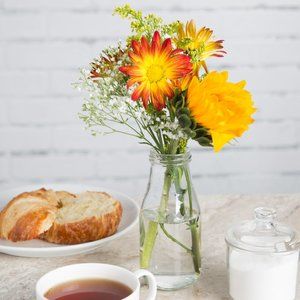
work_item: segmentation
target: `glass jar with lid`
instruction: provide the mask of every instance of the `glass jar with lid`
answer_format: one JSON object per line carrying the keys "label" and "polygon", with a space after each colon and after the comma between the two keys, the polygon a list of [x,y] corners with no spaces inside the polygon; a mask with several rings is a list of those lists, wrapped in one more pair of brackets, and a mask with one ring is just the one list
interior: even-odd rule
{"label": "glass jar with lid", "polygon": [[270,208],[260,207],[255,209],[255,219],[251,221],[246,221],[228,230],[226,237],[227,249],[227,262],[229,277],[229,288],[230,296],[235,300],[296,300],[296,294],[297,276],[299,253],[299,243],[296,242],[296,234],[294,230],[287,226],[276,222],[276,211]]}

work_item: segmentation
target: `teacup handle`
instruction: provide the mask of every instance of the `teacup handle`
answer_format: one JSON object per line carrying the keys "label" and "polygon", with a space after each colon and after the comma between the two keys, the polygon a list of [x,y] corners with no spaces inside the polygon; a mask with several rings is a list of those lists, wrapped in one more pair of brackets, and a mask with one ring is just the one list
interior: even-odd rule
{"label": "teacup handle", "polygon": [[134,273],[138,278],[139,279],[144,276],[148,278],[148,283],[149,289],[148,294],[145,300],[155,300],[157,292],[157,286],[156,281],[154,275],[150,272],[146,270],[142,269],[140,269],[134,272]]}

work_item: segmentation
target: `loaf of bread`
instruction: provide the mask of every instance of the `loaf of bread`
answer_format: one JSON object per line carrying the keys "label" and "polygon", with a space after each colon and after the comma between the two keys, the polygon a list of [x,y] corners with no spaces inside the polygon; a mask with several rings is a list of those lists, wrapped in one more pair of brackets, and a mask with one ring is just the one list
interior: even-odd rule
{"label": "loaf of bread", "polygon": [[7,239],[16,242],[40,238],[52,243],[65,244],[75,244],[97,240],[111,235],[115,233],[121,220],[122,212],[122,207],[119,201],[113,198],[109,194],[102,192],[85,192],[78,195],[72,194],[66,191],[55,191],[42,188],[35,191],[22,193],[11,200],[2,211],[0,214],[0,238]]}
{"label": "loaf of bread", "polygon": [[10,201],[2,211],[0,214],[0,237],[6,239],[16,242],[38,238],[40,235],[51,227],[56,217],[57,211],[58,199],[55,192],[51,190],[42,189],[31,192],[25,192],[17,196]]}
{"label": "loaf of bread", "polygon": [[56,191],[55,193],[57,198],[58,204],[58,208],[62,207],[64,202],[65,203],[67,202],[65,201],[70,201],[75,198],[76,198],[76,195],[68,192],[66,191]]}
{"label": "loaf of bread", "polygon": [[74,197],[69,197],[67,196],[60,200],[61,205],[58,211],[55,219],[50,229],[41,235],[41,237],[49,242],[61,244],[75,244],[97,240],[111,235],[115,233],[121,220],[122,212],[122,207],[119,201],[115,199],[108,194],[103,192],[85,192]]}

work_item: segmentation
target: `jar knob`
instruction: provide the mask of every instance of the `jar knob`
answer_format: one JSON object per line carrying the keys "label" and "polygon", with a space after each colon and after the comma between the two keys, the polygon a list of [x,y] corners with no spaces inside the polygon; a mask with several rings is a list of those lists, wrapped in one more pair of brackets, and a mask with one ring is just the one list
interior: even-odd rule
{"label": "jar knob", "polygon": [[276,210],[272,208],[263,207],[259,207],[254,210],[254,211],[256,223],[256,231],[262,231],[260,232],[270,231],[274,232],[275,228],[274,227],[274,222],[276,218]]}
{"label": "jar knob", "polygon": [[272,208],[263,207],[259,207],[254,210],[255,218],[255,219],[260,221],[271,222],[275,219],[276,219],[276,210]]}

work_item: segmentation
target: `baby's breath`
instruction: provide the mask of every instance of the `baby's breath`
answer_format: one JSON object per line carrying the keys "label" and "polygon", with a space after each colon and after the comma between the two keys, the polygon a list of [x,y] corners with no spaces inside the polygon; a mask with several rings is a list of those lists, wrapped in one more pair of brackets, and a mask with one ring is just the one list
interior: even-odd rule
{"label": "baby's breath", "polygon": [[[85,123],[88,129],[90,129],[93,135],[103,135],[117,132],[132,136],[139,138],[141,143],[146,144],[151,146],[160,152],[167,152],[168,141],[186,139],[187,137],[176,120],[173,123],[168,116],[169,113],[167,109],[163,109],[158,115],[154,115],[143,107],[139,102],[135,102],[130,99],[130,91],[128,91],[125,84],[121,84],[115,76],[107,77],[91,78],[89,70],[82,69],[80,80],[75,85],[78,89],[86,91],[88,96],[85,99],[80,117]],[[120,128],[120,125],[125,125],[124,128]],[[161,136],[163,143],[159,142]]]}
{"label": "baby's breath", "polygon": [[[119,68],[130,63],[128,56],[128,43],[124,47],[120,41],[115,47],[110,46],[102,51],[102,53],[92,61],[89,69],[81,69],[78,83],[74,84],[77,89],[85,91],[86,95],[80,116],[93,135],[103,135],[113,133],[120,133],[132,136],[138,138],[141,144],[146,144],[152,147],[157,151],[161,153],[167,153],[172,152],[177,149],[178,145],[185,145],[188,137],[176,119],[171,117],[172,113],[168,107],[158,111],[150,105],[145,109],[140,101],[134,101],[129,98],[136,86],[127,89],[126,83],[129,78],[118,70]],[[168,24],[164,24],[162,19],[152,14],[143,16],[141,12],[132,9],[129,5],[115,8],[115,13],[131,21],[131,27],[133,35],[128,38],[128,42],[134,39],[139,39],[143,36],[150,39],[155,31],[159,30],[163,37],[169,36],[175,33],[179,23],[175,22]]]}

